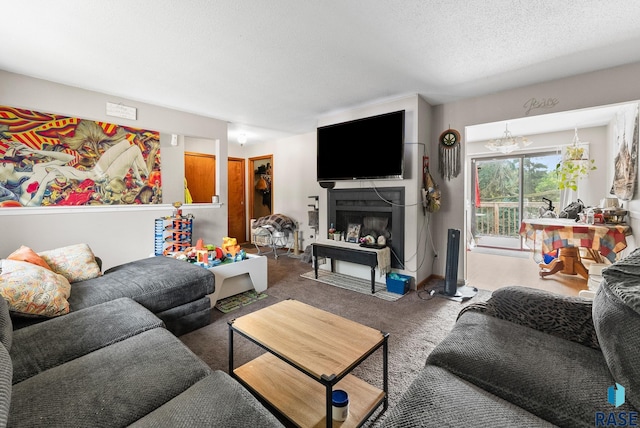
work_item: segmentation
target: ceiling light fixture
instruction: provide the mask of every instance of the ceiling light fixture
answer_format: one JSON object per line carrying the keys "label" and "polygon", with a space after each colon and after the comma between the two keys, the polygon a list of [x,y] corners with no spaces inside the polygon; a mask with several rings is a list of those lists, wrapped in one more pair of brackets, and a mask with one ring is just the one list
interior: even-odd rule
{"label": "ceiling light fixture", "polygon": [[504,134],[501,138],[488,140],[490,141],[484,146],[491,150],[506,154],[510,153],[517,149],[523,148],[528,146],[533,142],[528,141],[526,137],[514,137],[508,129],[508,125],[507,123]]}

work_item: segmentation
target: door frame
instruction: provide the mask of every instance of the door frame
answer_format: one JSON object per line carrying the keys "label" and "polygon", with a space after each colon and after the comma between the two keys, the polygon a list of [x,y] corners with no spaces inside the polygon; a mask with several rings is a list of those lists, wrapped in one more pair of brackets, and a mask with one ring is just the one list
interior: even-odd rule
{"label": "door frame", "polygon": [[249,158],[248,173],[248,178],[247,183],[250,183],[251,186],[248,192],[249,194],[249,219],[254,219],[254,201],[255,187],[256,163],[259,166],[269,164],[271,168],[270,181],[270,213],[274,214],[273,203],[274,199],[273,194],[273,154]]}

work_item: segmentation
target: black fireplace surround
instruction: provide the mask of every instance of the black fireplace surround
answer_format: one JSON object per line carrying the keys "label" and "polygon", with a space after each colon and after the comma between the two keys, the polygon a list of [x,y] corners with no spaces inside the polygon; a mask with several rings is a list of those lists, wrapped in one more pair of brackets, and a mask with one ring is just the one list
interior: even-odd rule
{"label": "black fireplace surround", "polygon": [[367,233],[367,226],[375,229],[375,235],[384,235],[387,239],[387,245],[391,247],[391,267],[402,269],[404,261],[404,187],[385,187],[383,188],[334,189],[328,189],[328,228],[332,223],[337,230],[346,232],[350,224],[361,224],[361,236]]}

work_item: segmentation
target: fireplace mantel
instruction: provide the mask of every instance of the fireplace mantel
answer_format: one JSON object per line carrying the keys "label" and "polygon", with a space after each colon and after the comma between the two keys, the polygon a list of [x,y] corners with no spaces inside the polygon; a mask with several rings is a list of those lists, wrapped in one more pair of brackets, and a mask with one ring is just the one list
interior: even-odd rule
{"label": "fireplace mantel", "polygon": [[403,269],[405,233],[404,222],[404,187],[383,187],[381,188],[336,189],[328,189],[328,221],[327,230],[332,223],[338,230],[346,231],[348,225],[345,217],[355,218],[369,216],[381,216],[389,218],[389,230],[391,234],[391,240],[390,245],[392,253],[391,258],[391,267]]}

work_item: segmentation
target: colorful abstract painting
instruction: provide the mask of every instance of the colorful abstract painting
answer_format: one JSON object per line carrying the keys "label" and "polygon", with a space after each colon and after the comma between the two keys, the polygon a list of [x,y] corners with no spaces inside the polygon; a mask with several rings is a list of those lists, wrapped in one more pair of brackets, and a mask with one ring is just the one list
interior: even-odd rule
{"label": "colorful abstract painting", "polygon": [[68,206],[87,205],[156,204],[163,202],[160,176],[160,141],[159,132],[9,107],[0,106],[0,207]]}

